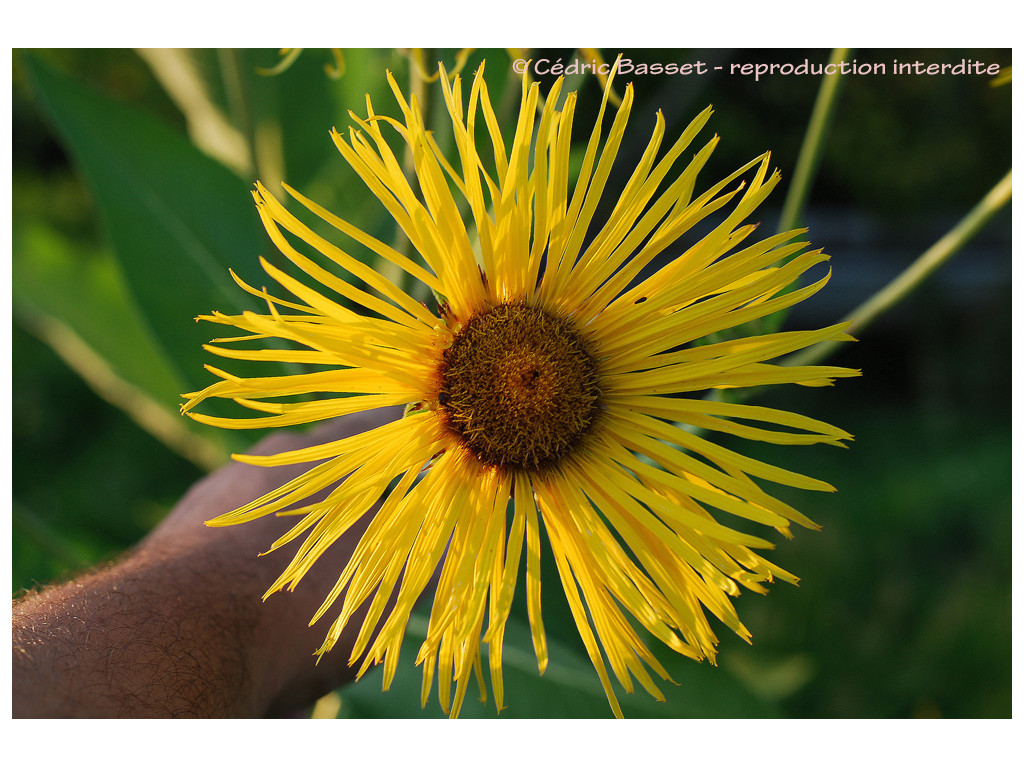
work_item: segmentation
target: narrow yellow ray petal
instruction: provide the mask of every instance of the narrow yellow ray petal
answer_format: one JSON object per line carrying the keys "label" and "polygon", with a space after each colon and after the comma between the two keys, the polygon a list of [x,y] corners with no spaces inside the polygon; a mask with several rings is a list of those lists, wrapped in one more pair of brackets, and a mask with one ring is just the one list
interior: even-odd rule
{"label": "narrow yellow ray petal", "polygon": [[560,579],[568,601],[572,615],[591,661],[597,672],[603,689],[616,717],[622,719],[623,714],[613,689],[599,648],[577,588],[572,568],[567,559],[557,526],[546,526]]}
{"label": "narrow yellow ray petal", "polygon": [[536,503],[529,477],[523,473],[515,473],[515,517],[523,516],[525,522],[527,551],[527,594],[528,614],[533,645],[538,662],[539,671],[542,675],[548,664],[547,646],[541,611],[541,567],[539,527]]}
{"label": "narrow yellow ray petal", "polygon": [[646,370],[608,375],[604,380],[608,388],[616,393],[666,394],[707,388],[705,386],[693,387],[691,382],[702,382],[713,379],[728,383],[728,373],[746,370],[750,364],[772,359],[827,339],[836,338],[847,323],[814,331],[788,332],[776,335],[774,339],[758,344],[751,344],[746,350],[733,352],[729,355],[699,362],[690,361],[674,363],[670,354],[651,357],[645,365],[653,366]]}
{"label": "narrow yellow ray petal", "polygon": [[393,248],[352,225],[301,194],[287,184],[282,184],[283,188],[295,199],[322,219],[360,244],[399,267],[418,280],[432,289],[437,290],[439,285],[435,276]]}

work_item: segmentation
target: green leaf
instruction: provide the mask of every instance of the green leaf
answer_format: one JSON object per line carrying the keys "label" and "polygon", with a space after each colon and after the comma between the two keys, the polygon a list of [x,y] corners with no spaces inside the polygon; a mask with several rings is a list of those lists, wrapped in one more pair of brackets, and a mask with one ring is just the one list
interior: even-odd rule
{"label": "green leaf", "polygon": [[[16,221],[13,234],[12,287],[15,316],[49,345],[104,398],[121,407],[145,429],[190,460],[200,460],[203,467],[226,458],[217,447],[223,447],[227,433],[178,416],[178,403],[183,387],[172,364],[163,356],[125,290],[116,262],[109,250],[74,241],[40,221]],[[80,340],[73,344],[65,332],[58,333],[53,321]],[[109,371],[98,369],[93,358],[99,358]],[[135,396],[136,392],[145,396],[149,404]],[[115,380],[129,387],[114,386]],[[188,439],[188,434],[204,438]]]}
{"label": "green leaf", "polygon": [[122,378],[145,392],[170,410],[177,401],[182,387],[173,365],[166,360],[141,321],[131,300],[126,294],[114,259],[108,250],[82,252],[83,246],[41,223],[16,223],[13,235],[12,290],[16,310],[20,305],[52,317],[68,326]]}
{"label": "green leaf", "polygon": [[154,339],[175,371],[175,378],[191,389],[203,387],[212,379],[201,367],[209,359],[201,346],[211,337],[211,326],[194,323],[194,316],[216,309],[233,312],[249,306],[246,295],[233,284],[227,269],[232,268],[246,280],[262,285],[257,256],[264,247],[262,229],[245,182],[194,148],[183,136],[147,114],[99,94],[28,56],[24,66],[38,95],[90,185],[98,211],[130,291]]}

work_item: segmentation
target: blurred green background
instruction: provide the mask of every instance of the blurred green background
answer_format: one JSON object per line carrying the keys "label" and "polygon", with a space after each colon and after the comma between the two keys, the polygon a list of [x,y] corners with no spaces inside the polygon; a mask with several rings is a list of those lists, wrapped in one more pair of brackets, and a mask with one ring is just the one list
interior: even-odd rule
{"label": "blurred green background", "polygon": [[[197,313],[239,307],[246,299],[227,277],[227,266],[261,286],[256,256],[273,257],[246,190],[257,177],[273,188],[282,179],[381,238],[394,242],[394,227],[334,150],[326,132],[348,127],[347,109],[363,112],[366,92],[381,113],[397,113],[382,76],[388,66],[403,85],[410,79],[409,58],[397,50],[345,50],[340,79],[324,72],[338,63],[331,51],[306,51],[283,74],[259,74],[279,61],[278,51],[137,52],[126,50],[14,50],[13,131],[12,550],[14,594],[107,560],[142,537],[206,469],[258,436],[204,429],[176,415],[179,393],[210,383],[201,346],[214,332],[191,321]],[[779,493],[824,527],[780,542],[772,558],[803,581],[736,601],[755,643],[748,646],[723,628],[719,668],[661,655],[677,683],[661,705],[641,693],[621,698],[628,717],[1007,717],[1011,715],[1010,542],[1010,219],[1008,209],[925,285],[832,358],[865,373],[826,389],[786,388],[760,393],[757,402],[793,410],[840,425],[857,436],[849,450],[737,444],[735,448],[834,484],[837,494]],[[806,214],[811,241],[832,255],[833,282],[786,318],[793,328],[833,323],[883,286],[963,216],[1010,169],[1010,85],[992,89],[986,76],[847,76]],[[624,180],[662,108],[671,138],[708,102],[717,109],[708,130],[724,138],[702,178],[707,184],[769,148],[784,183],[759,213],[766,228],[774,228],[819,86],[818,77],[728,77],[727,68],[701,77],[632,76],[637,98],[617,174]],[[519,606],[508,630],[505,717],[604,717],[610,714],[554,580],[546,581],[544,610],[554,658],[547,674],[539,679]],[[380,671],[341,691],[339,716],[441,717],[435,698],[420,711],[419,673],[406,653],[391,694],[380,695]],[[623,50],[635,62],[824,62],[828,50]],[[859,62],[980,60],[1010,66],[1009,50],[856,50]],[[507,51],[474,51],[467,72],[486,56],[492,99],[510,109],[519,101]],[[575,136],[584,141],[601,96],[594,78],[573,78],[581,93]],[[532,50],[527,57],[571,63],[573,50]],[[493,716],[493,707],[467,701],[462,716]],[[457,52],[433,51],[451,69]]]}

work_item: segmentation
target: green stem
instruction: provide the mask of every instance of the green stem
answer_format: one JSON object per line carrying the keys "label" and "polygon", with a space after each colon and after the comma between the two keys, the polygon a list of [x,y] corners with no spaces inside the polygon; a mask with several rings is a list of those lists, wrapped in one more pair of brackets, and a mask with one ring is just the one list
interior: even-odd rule
{"label": "green stem", "polygon": [[[837,71],[823,77],[796,165],[793,179],[785,199],[778,229],[780,233],[797,228],[802,220],[804,207],[820,162],[826,139],[838,102],[838,95],[843,76]],[[849,58],[852,49],[833,49],[829,64],[836,65]]]}
{"label": "green stem", "polygon": [[228,119],[221,107],[213,100],[196,60],[196,52],[185,49],[160,48],[156,49],[136,49],[137,53],[147,64],[168,95],[185,117],[189,135],[195,145],[230,168],[243,178],[249,178],[253,173],[251,152],[248,140]]}
{"label": "green stem", "polygon": [[217,57],[229,109],[234,125],[245,139],[249,167],[253,173],[259,175],[255,147],[255,130],[251,107],[251,100],[243,70],[247,65],[243,58],[242,53],[236,49],[217,49]]}
{"label": "green stem", "polygon": [[[836,48],[831,54],[829,65],[835,66],[835,71],[823,77],[807,128],[794,171],[792,181],[787,192],[778,226],[778,233],[791,231],[803,225],[805,206],[817,173],[837,104],[842,77],[837,64],[849,58],[853,50]],[[754,327],[761,333],[770,333],[779,331],[788,313],[785,309],[781,310],[756,323]]]}
{"label": "green stem", "polygon": [[[966,216],[893,281],[843,319],[852,321],[847,332],[854,334],[866,327],[878,316],[902,300],[938,268],[972,239],[1012,197],[1012,171],[1009,171]],[[841,342],[827,341],[809,348],[787,360],[786,365],[803,365],[814,364],[829,355]]]}
{"label": "green stem", "polygon": [[206,437],[190,430],[179,415],[167,409],[152,397],[117,374],[109,363],[83,341],[72,327],[46,314],[22,308],[17,319],[26,329],[45,343],[99,396],[124,412],[140,427],[173,451],[206,472],[223,465],[229,454],[222,446]]}
{"label": "green stem", "polygon": [[227,98],[235,123],[246,139],[253,173],[278,199],[285,197],[282,182],[286,175],[281,125],[274,109],[261,100],[253,82],[253,74],[257,71],[247,51],[238,49],[218,49],[218,57]]}

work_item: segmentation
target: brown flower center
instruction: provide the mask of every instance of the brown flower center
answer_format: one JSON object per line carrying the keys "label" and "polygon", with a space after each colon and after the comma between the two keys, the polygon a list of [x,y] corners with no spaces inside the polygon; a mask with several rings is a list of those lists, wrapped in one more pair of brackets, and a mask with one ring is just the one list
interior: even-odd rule
{"label": "brown flower center", "polygon": [[536,469],[550,466],[574,450],[593,422],[601,405],[596,363],[585,342],[571,322],[521,302],[496,306],[469,319],[442,357],[439,403],[448,427],[483,464],[513,469]]}

